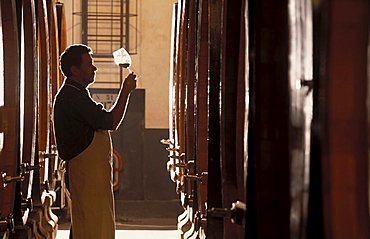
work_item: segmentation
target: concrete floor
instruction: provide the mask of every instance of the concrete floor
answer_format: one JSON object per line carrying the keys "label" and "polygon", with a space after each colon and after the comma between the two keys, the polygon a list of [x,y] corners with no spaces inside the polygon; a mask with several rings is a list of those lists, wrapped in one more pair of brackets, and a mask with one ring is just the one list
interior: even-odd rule
{"label": "concrete floor", "polygon": [[[179,239],[180,237],[180,233],[176,230],[116,230],[116,239],[122,239],[120,238],[131,239]],[[56,239],[69,239],[69,231],[67,230],[58,230]]]}
{"label": "concrete floor", "polygon": [[[177,229],[177,216],[182,212],[180,204],[177,200],[172,201],[126,201],[124,202],[116,201],[116,239],[124,238],[127,239],[180,239],[180,233]],[[59,222],[57,235],[56,239],[69,239],[70,219],[66,210],[59,212]]]}

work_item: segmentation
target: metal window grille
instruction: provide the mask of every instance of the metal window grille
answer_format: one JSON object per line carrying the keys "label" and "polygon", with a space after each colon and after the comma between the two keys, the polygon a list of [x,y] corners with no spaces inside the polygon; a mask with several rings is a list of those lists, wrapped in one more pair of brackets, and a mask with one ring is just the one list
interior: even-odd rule
{"label": "metal window grille", "polygon": [[[132,55],[137,54],[137,10],[138,5],[137,0],[81,0],[80,11],[73,11],[73,15],[80,18],[81,28],[81,42],[93,48],[95,64],[96,62],[101,70],[104,63],[110,63],[113,61],[112,52],[122,47],[123,47]],[[97,80],[96,83],[113,84],[119,83],[116,81],[103,81]],[[112,70],[117,72],[117,76],[122,77],[122,70],[116,68]],[[111,79],[113,77],[105,77]]]}

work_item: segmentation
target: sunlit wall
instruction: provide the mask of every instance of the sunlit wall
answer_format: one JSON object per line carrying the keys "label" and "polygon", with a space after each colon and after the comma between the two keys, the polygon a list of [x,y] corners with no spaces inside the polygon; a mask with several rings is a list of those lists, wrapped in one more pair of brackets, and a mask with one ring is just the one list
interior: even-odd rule
{"label": "sunlit wall", "polygon": [[[138,84],[139,88],[145,89],[145,128],[168,128],[168,93],[170,42],[172,11],[172,6],[175,0],[130,0],[132,7],[137,7],[137,9],[133,9],[137,15],[137,24],[133,30],[137,32],[136,47],[135,51],[138,53],[132,56],[132,70],[136,72],[139,77]],[[68,44],[77,43],[81,43],[81,19],[77,15],[81,10],[81,0],[63,0],[66,10],[67,40]],[[108,68],[115,67],[112,61],[112,64],[97,65],[99,69],[96,80],[97,82],[105,80],[108,77],[112,79],[111,81],[120,82],[119,76],[111,73],[114,72]],[[104,88],[116,88],[120,84],[116,84],[104,85]]]}

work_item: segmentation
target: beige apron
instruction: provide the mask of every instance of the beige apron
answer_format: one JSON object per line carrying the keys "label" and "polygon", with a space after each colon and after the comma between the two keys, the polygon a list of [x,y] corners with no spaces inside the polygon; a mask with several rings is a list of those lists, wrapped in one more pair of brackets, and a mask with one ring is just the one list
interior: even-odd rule
{"label": "beige apron", "polygon": [[112,181],[112,147],[110,134],[106,131],[96,131],[92,143],[80,154],[69,161],[69,171],[70,191],[72,203],[72,211],[73,239],[112,239],[115,235],[115,218]]}

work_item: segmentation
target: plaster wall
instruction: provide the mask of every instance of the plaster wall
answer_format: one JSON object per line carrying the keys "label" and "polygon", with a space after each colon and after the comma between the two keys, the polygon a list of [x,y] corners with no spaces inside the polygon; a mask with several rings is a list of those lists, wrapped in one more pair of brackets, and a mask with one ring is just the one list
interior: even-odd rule
{"label": "plaster wall", "polygon": [[[145,128],[160,129],[164,129],[168,128],[168,92],[170,65],[170,51],[172,11],[173,4],[176,0],[130,0],[131,11],[137,15],[136,24],[132,24],[130,28],[131,39],[135,44],[130,44],[129,52],[136,52],[132,57],[132,65],[131,69],[139,76],[138,83],[138,88],[145,89]],[[67,43],[72,44],[81,43],[82,30],[81,29],[81,0],[64,0],[66,13]],[[118,72],[112,58],[112,62],[104,63],[96,63],[99,68],[96,79],[96,84],[91,87],[108,88],[119,88],[121,80]],[[136,38],[134,39],[134,33]]]}

